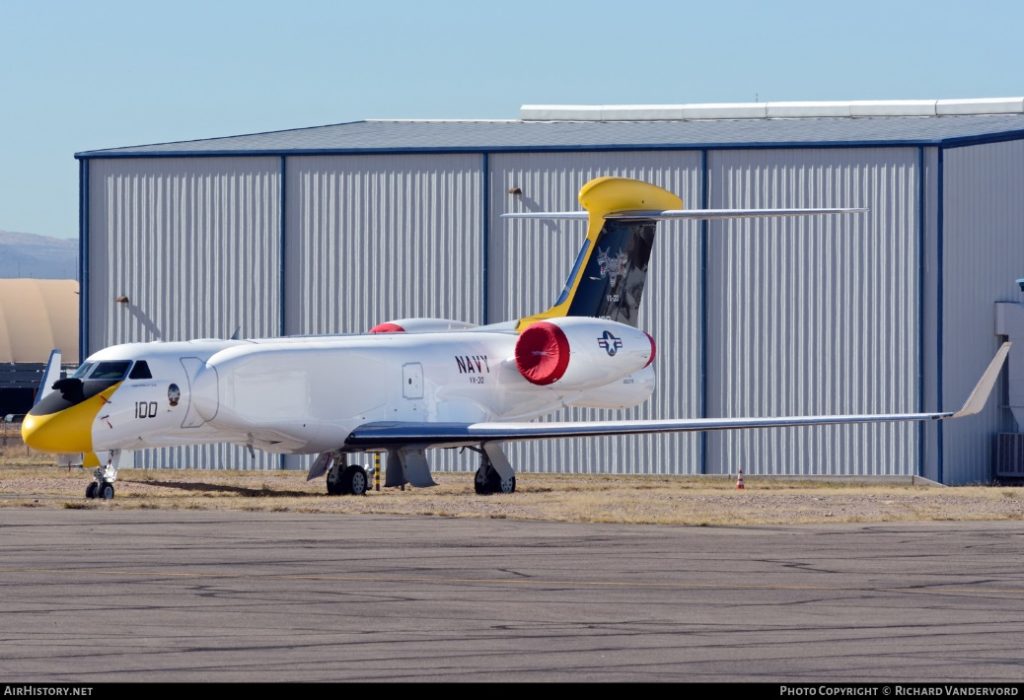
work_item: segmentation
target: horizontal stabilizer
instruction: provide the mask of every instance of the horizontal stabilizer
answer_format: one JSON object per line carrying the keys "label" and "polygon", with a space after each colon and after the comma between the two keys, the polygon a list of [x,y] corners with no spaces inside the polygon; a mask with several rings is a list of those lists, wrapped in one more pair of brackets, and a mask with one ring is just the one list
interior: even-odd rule
{"label": "horizontal stabilizer", "polygon": [[587,211],[573,211],[569,212],[527,212],[505,213],[500,215],[502,219],[559,219],[582,220],[587,220],[589,215]]}
{"label": "horizontal stabilizer", "polygon": [[[794,217],[839,214],[856,214],[869,212],[868,208],[777,208],[773,209],[701,209],[679,210],[643,210],[616,212],[605,215],[605,219],[627,221],[680,220],[708,220],[752,218]],[[523,212],[502,214],[501,217],[507,219],[572,219],[586,220],[589,215],[585,210],[571,212]]]}
{"label": "horizontal stabilizer", "polygon": [[870,210],[864,208],[778,208],[774,209],[704,209],[682,210],[642,211],[625,212],[609,214],[606,218],[620,220],[709,220],[763,217],[794,217],[839,214],[850,214],[865,213]]}

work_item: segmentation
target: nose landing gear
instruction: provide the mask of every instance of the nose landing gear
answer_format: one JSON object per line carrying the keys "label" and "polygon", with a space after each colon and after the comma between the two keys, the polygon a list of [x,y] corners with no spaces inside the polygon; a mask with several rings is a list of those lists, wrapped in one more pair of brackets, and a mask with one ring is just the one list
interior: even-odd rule
{"label": "nose landing gear", "polygon": [[115,493],[114,482],[116,481],[118,471],[115,465],[119,457],[119,451],[112,451],[105,467],[96,467],[93,473],[94,481],[88,485],[85,495],[87,499],[98,499],[110,500],[114,498]]}

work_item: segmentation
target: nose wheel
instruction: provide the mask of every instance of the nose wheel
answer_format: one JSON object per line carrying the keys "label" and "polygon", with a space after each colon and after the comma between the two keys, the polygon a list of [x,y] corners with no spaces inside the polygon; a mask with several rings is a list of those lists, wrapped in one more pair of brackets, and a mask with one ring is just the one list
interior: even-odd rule
{"label": "nose wheel", "polygon": [[85,495],[87,499],[97,499],[110,500],[114,498],[115,492],[114,483],[117,477],[117,470],[112,463],[108,463],[105,467],[95,469],[93,475],[95,480],[87,486]]}

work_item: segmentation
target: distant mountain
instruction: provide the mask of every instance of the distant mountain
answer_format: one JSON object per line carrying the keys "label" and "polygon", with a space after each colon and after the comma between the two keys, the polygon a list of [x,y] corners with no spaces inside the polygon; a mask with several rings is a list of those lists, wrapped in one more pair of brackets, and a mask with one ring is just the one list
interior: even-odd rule
{"label": "distant mountain", "polygon": [[78,274],[78,239],[65,239],[33,234],[0,231],[0,278],[75,279]]}

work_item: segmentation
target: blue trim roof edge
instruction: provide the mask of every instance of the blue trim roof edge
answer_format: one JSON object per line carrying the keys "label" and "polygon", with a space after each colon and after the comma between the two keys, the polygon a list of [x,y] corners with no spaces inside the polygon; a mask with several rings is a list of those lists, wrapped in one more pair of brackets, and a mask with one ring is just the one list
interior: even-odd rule
{"label": "blue trim roof edge", "polygon": [[106,150],[78,152],[73,156],[77,159],[118,158],[250,157],[314,156],[327,155],[447,154],[486,153],[539,153],[593,151],[609,152],[647,150],[667,151],[676,150],[734,150],[751,149],[921,147],[932,146],[952,148],[1024,139],[1024,129],[983,135],[926,140],[877,140],[766,142],[653,144],[652,143],[542,146],[516,146],[512,147],[490,146],[361,148],[276,149],[177,151],[142,151]]}

